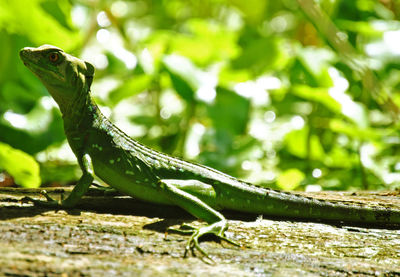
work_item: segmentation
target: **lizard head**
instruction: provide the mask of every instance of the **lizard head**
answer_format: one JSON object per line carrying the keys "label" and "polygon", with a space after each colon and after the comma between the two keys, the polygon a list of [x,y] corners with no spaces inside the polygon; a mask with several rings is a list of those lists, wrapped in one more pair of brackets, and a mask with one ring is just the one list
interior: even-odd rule
{"label": "lizard head", "polygon": [[37,48],[24,47],[20,52],[20,57],[26,67],[34,73],[42,82],[46,87],[49,92],[56,101],[62,110],[67,108],[76,98],[82,95],[82,93],[88,93],[93,79],[94,71],[94,67],[89,63],[81,60],[64,52],[63,50],[57,47],[49,45],[43,45]]}

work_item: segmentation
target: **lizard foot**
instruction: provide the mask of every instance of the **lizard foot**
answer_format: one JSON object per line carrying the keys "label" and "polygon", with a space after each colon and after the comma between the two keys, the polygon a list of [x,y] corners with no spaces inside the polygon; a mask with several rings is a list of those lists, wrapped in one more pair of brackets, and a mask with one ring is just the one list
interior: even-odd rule
{"label": "lizard foot", "polygon": [[55,200],[48,195],[47,191],[43,190],[42,189],[41,193],[46,199],[45,201],[32,198],[28,196],[27,196],[20,200],[24,203],[28,202],[32,202],[35,206],[49,207],[56,208],[61,207],[60,202]]}
{"label": "lizard foot", "polygon": [[225,232],[228,226],[225,220],[220,221],[216,222],[207,226],[196,228],[186,224],[184,224],[178,229],[169,228],[169,229],[183,234],[192,234],[185,248],[184,257],[187,257],[187,255],[190,250],[195,257],[195,249],[201,253],[203,257],[202,260],[206,263],[211,264],[215,263],[204,250],[200,246],[198,242],[199,238],[207,234],[212,234],[216,236],[221,240],[225,241],[233,245],[240,247],[240,244],[226,237]]}
{"label": "lizard foot", "polygon": [[115,189],[111,187],[101,185],[94,183],[92,183],[90,189],[95,192],[100,193],[105,196],[116,196],[120,195],[118,191]]}

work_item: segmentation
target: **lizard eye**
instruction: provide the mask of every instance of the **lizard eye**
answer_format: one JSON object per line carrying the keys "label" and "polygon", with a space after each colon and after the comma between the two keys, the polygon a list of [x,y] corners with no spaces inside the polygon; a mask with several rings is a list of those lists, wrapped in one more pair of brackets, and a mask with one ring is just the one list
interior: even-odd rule
{"label": "lizard eye", "polygon": [[60,58],[58,53],[57,52],[54,52],[50,53],[48,57],[50,61],[54,63],[58,61],[59,59]]}

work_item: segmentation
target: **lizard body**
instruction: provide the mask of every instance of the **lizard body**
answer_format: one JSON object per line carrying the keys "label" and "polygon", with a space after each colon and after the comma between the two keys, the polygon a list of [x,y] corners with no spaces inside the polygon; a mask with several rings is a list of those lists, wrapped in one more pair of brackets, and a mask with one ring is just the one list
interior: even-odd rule
{"label": "lizard body", "polygon": [[[210,225],[194,230],[185,251],[195,248],[207,255],[198,245],[197,239],[207,233],[212,233],[227,241],[232,242],[225,237],[224,233],[228,226],[224,217],[218,210],[227,209],[279,217],[288,217],[303,220],[324,220],[356,224],[400,226],[400,211],[380,207],[366,207],[323,201],[294,194],[260,187],[244,182],[209,167],[185,161],[153,150],[132,139],[108,120],[101,112],[91,97],[90,88],[94,74],[94,67],[90,64],[72,56],[53,46],[45,45],[38,48],[25,48],[21,50],[20,56],[25,65],[39,78],[59,105],[63,117],[65,133],[71,148],[76,156],[83,174],[69,196],[60,202],[54,201],[48,197],[47,205],[73,207],[85,193],[96,175],[112,187],[124,194],[146,201],[179,206],[198,218],[205,220]],[[37,200],[29,199],[38,204],[45,204]]]}

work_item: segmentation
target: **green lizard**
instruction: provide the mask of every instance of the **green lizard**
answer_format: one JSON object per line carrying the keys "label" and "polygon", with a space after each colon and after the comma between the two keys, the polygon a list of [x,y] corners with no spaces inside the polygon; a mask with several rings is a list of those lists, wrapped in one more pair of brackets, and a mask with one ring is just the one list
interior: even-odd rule
{"label": "green lizard", "polygon": [[389,209],[380,207],[364,207],[342,203],[334,203],[305,197],[290,193],[259,187],[239,180],[209,167],[188,162],[153,150],[132,139],[110,122],[101,112],[91,97],[90,88],[94,74],[94,67],[89,63],[72,56],[53,46],[45,45],[38,48],[25,48],[20,51],[20,56],[23,62],[42,82],[58,104],[63,116],[65,133],[71,148],[76,156],[83,174],[68,197],[61,201],[55,201],[46,194],[47,202],[26,198],[36,204],[66,208],[74,206],[87,191],[96,175],[108,184],[123,194],[154,203],[166,204],[179,206],[194,216],[207,222],[207,226],[191,229],[192,235],[187,244],[185,252],[196,249],[206,256],[208,255],[199,246],[198,239],[205,234],[213,234],[221,239],[237,245],[224,235],[229,225],[224,217],[218,210],[226,209],[280,217],[287,217],[302,220],[320,220],[342,222],[350,224],[359,224],[400,227],[400,210]]}

